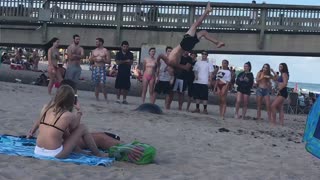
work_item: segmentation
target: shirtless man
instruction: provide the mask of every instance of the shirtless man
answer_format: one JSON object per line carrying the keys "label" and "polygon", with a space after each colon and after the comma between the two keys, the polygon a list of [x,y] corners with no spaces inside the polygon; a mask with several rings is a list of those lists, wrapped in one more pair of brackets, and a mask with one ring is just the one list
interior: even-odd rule
{"label": "shirtless man", "polygon": [[[174,80],[174,75],[173,68],[167,65],[167,62],[160,58],[160,55],[157,59],[157,65],[158,63],[156,74],[156,83],[152,101],[153,105],[155,103],[157,95],[162,93],[166,95],[165,100],[165,108],[169,110],[170,94],[171,93]],[[167,55],[168,57],[172,50],[172,47],[167,47],[166,50],[166,57]]]}
{"label": "shirtless man", "polygon": [[103,47],[104,41],[102,38],[96,38],[96,46],[97,48],[92,51],[92,54],[89,60],[93,63],[92,72],[92,79],[95,85],[95,94],[97,102],[99,99],[99,93],[100,89],[101,89],[104,96],[105,100],[107,100],[107,95],[105,87],[106,79],[106,71],[105,64],[110,64],[111,60],[110,59],[110,55],[107,49]]}
{"label": "shirtless man", "polygon": [[211,6],[209,1],[208,3],[205,10],[205,11],[196,22],[192,24],[190,28],[184,36],[180,44],[173,49],[168,58],[170,65],[175,66],[179,64],[180,60],[181,57],[184,51],[191,51],[194,47],[200,40],[203,37],[213,43],[219,48],[220,48],[226,45],[222,42],[217,40],[209,35],[207,31],[203,30],[198,32],[196,32],[198,26],[199,27],[200,26],[202,22],[205,18],[212,10]]}
{"label": "shirtless man", "polygon": [[[258,87],[256,91],[257,107],[257,120],[260,120],[261,118],[261,109],[263,98],[265,101],[268,117],[268,119],[271,123],[271,110],[270,106],[271,104],[270,97],[270,93],[271,81],[275,76],[275,72],[271,69],[269,64],[264,64],[262,68],[258,73],[256,77],[256,81],[258,85]],[[273,75],[271,73],[272,71]]]}
{"label": "shirtless man", "polygon": [[78,83],[81,73],[82,70],[80,66],[80,61],[84,56],[84,49],[79,45],[80,41],[80,36],[76,34],[74,35],[73,36],[73,42],[70,46],[69,44],[67,51],[68,55],[68,63],[65,76],[65,79],[69,79],[75,82],[76,83]]}
{"label": "shirtless man", "polygon": [[150,101],[152,104],[152,99],[154,91],[155,75],[156,70],[157,66],[157,61],[155,58],[156,49],[152,47],[152,48],[149,49],[149,54],[150,56],[144,59],[143,64],[143,79],[142,98],[142,103],[145,103],[145,99],[147,91],[148,85],[149,87]]}

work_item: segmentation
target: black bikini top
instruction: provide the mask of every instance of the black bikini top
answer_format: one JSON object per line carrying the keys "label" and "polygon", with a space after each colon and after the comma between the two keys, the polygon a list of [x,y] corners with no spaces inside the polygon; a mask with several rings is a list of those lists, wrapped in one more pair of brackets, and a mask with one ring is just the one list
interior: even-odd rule
{"label": "black bikini top", "polygon": [[46,114],[48,110],[44,113],[42,120],[41,118],[40,123],[40,124],[44,124],[45,125],[50,126],[57,129],[58,130],[62,131],[64,134],[64,130],[63,130],[60,128],[56,126],[55,126],[58,121],[60,118],[64,113],[65,112],[61,113],[61,114],[56,120],[53,125],[51,124],[47,124],[49,123],[44,122],[46,115]]}

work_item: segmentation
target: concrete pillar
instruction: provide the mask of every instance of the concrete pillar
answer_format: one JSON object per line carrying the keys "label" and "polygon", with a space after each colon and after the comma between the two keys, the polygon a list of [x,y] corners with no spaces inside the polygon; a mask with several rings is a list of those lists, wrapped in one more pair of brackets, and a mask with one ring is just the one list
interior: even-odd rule
{"label": "concrete pillar", "polygon": [[260,31],[259,42],[258,47],[260,50],[264,49],[265,35],[266,26],[267,12],[268,9],[264,7],[264,8],[261,9],[260,24]]}
{"label": "concrete pillar", "polygon": [[194,22],[195,10],[195,6],[191,6],[193,5],[189,6],[189,25],[191,26]]}
{"label": "concrete pillar", "polygon": [[[43,21],[42,30],[41,28],[42,32],[42,42],[45,43],[48,41],[48,37],[46,36],[48,36],[47,23],[46,21]],[[50,9],[50,0],[45,0],[43,4],[43,7],[41,8],[48,10]]]}
{"label": "concrete pillar", "polygon": [[121,34],[121,29],[122,13],[123,9],[122,4],[117,4],[117,10],[116,21],[117,27],[116,25],[116,30],[115,41],[114,39],[115,44],[120,45],[122,37]]}

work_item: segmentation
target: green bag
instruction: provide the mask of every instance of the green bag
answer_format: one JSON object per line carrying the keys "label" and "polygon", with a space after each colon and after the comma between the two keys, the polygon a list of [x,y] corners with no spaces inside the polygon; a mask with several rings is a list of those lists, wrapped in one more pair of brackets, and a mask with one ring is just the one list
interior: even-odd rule
{"label": "green bag", "polygon": [[149,164],[154,162],[154,160],[156,153],[156,149],[152,146],[148,144],[137,142],[139,141],[134,141],[134,142],[127,144],[123,144],[115,146],[112,146],[109,150],[109,155],[110,157],[114,157],[117,161],[125,161],[134,163],[140,165]]}

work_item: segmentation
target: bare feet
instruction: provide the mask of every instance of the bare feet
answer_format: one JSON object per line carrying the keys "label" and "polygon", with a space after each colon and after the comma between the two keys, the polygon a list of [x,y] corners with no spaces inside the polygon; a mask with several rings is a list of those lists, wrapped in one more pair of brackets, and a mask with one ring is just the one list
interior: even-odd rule
{"label": "bare feet", "polygon": [[219,41],[217,45],[217,48],[220,48],[225,46],[225,43],[220,41]]}
{"label": "bare feet", "polygon": [[205,108],[203,111],[203,114],[208,114],[207,110]]}
{"label": "bare feet", "polygon": [[110,155],[108,153],[98,152],[100,153],[95,156],[102,157],[108,157]]}
{"label": "bare feet", "polygon": [[205,13],[208,14],[214,10],[211,8],[210,2],[208,2],[205,10]]}
{"label": "bare feet", "polygon": [[200,109],[196,109],[191,112],[193,113],[200,113]]}

